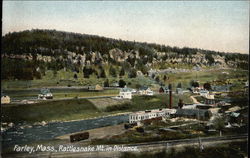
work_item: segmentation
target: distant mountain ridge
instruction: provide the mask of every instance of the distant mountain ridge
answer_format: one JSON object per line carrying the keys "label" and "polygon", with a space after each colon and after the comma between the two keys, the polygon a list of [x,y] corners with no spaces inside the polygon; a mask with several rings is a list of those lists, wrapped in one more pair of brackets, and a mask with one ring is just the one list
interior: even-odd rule
{"label": "distant mountain ridge", "polygon": [[[105,77],[109,75],[115,76],[122,75],[120,71],[125,71],[124,74],[130,74],[130,77],[135,77],[130,73],[140,71],[144,74],[146,74],[150,68],[159,69],[164,69],[170,67],[191,67],[196,65],[203,66],[211,66],[215,65],[223,67],[228,67],[248,69],[248,54],[230,53],[226,53],[200,49],[194,48],[181,48],[149,43],[145,43],[132,41],[126,41],[91,35],[74,33],[52,30],[31,30],[9,33],[2,37],[2,51],[1,55],[2,63],[2,79],[28,79],[41,78],[46,70],[52,70],[57,71],[63,69],[76,72],[83,71],[86,77],[94,73],[97,77]],[[20,66],[16,66],[17,62]]]}

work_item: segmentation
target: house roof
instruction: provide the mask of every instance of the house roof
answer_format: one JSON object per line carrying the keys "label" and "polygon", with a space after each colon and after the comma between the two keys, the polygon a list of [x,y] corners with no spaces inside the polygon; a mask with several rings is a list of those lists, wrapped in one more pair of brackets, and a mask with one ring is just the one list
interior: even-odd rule
{"label": "house roof", "polygon": [[130,88],[123,88],[119,91],[124,92],[131,92],[133,90]]}
{"label": "house roof", "polygon": [[239,113],[237,113],[233,112],[231,114],[232,117],[237,117],[241,114]]}
{"label": "house roof", "polygon": [[165,90],[168,90],[168,87],[164,86],[159,87],[163,89]]}
{"label": "house roof", "polygon": [[146,90],[150,87],[145,86],[143,86],[138,89],[140,90]]}
{"label": "house roof", "polygon": [[41,89],[41,94],[46,94],[51,93],[49,89]]}
{"label": "house roof", "polygon": [[231,86],[232,85],[217,85],[213,86],[212,84],[211,88],[216,91],[228,91]]}
{"label": "house roof", "polygon": [[165,108],[161,109],[155,109],[143,111],[139,111],[129,114],[132,115],[140,115],[149,113],[150,114],[154,113],[169,112],[172,114],[174,114],[176,111],[176,109],[172,109]]}
{"label": "house roof", "polygon": [[200,115],[198,116],[204,117],[206,112],[208,112],[208,110],[198,109],[177,109],[176,114],[176,115],[187,116],[195,116],[193,115],[197,116]]}
{"label": "house roof", "polygon": [[1,98],[11,98],[7,95],[2,95]]}

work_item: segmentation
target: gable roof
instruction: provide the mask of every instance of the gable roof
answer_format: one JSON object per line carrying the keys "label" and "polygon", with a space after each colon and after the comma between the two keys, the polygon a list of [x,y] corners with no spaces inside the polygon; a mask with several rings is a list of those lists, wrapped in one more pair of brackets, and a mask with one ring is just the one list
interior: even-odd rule
{"label": "gable roof", "polygon": [[43,89],[41,89],[41,94],[46,94],[51,93],[49,89],[45,88]]}
{"label": "gable roof", "polygon": [[177,109],[176,113],[175,114],[179,116],[198,116],[198,115],[202,117],[205,117],[206,112],[208,112],[208,110],[198,109]]}
{"label": "gable roof", "polygon": [[146,90],[150,88],[146,86],[145,86],[143,86],[138,89],[140,90]]}
{"label": "gable roof", "polygon": [[122,92],[131,92],[133,90],[130,88],[123,88],[119,91]]}

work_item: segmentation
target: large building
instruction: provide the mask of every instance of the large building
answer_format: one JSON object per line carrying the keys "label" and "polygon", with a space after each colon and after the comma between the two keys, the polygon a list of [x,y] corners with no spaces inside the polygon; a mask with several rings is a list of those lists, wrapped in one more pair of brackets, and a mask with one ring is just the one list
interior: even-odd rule
{"label": "large building", "polygon": [[120,90],[119,97],[121,97],[123,99],[132,99],[132,90],[129,88],[123,88]]}
{"label": "large building", "polygon": [[153,91],[148,87],[144,86],[140,88],[138,92],[139,92],[140,95],[153,95],[154,94]]}
{"label": "large building", "polygon": [[165,108],[163,109],[159,109],[149,110],[136,112],[129,115],[129,123],[139,122],[140,121],[154,118],[161,117],[167,117],[176,112],[176,109],[169,109]]}
{"label": "large building", "polygon": [[204,120],[208,120],[211,116],[211,112],[209,110],[201,109],[178,109],[175,111],[177,112],[171,115],[173,117],[181,117],[194,118]]}

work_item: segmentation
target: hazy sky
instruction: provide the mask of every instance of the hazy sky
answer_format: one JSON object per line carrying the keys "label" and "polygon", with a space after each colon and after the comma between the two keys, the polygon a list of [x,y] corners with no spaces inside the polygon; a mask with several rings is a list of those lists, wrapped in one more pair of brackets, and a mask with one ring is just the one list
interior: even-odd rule
{"label": "hazy sky", "polygon": [[2,29],[3,35],[9,32],[26,30],[31,29],[54,29],[58,30],[89,34],[93,34],[113,38],[163,44],[172,46],[185,47],[183,46],[230,52],[249,53],[249,1],[185,1],[160,1],[156,2],[144,1],[81,1],[51,1],[23,1],[19,2],[11,1],[3,1],[3,27]]}

